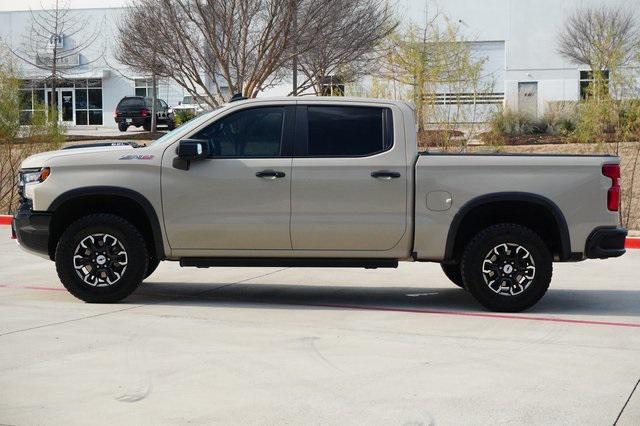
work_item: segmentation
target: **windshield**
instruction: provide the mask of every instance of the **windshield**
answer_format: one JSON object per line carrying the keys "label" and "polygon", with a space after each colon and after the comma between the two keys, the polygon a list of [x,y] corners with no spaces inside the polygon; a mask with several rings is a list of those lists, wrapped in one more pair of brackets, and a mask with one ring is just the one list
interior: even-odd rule
{"label": "windshield", "polygon": [[168,132],[164,135],[149,145],[150,146],[154,146],[159,145],[169,140],[173,140],[175,136],[179,133],[181,137],[190,132],[201,124],[209,120],[223,111],[227,109],[227,106],[205,113],[190,120],[180,126],[180,127],[173,131]]}

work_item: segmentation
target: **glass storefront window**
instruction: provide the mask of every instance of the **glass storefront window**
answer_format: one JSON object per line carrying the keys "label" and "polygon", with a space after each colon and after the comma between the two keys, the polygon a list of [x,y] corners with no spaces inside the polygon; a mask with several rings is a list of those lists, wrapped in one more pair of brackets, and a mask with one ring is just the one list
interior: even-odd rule
{"label": "glass storefront window", "polygon": [[86,110],[87,108],[87,91],[82,89],[77,89],[76,87],[75,96],[75,104],[76,110]]}
{"label": "glass storefront window", "polygon": [[76,125],[86,125],[88,124],[87,111],[85,110],[76,110]]}
{"label": "glass storefront window", "polygon": [[[72,104],[75,112],[75,125],[103,125],[102,79],[71,79],[62,81],[57,84],[58,100],[63,89],[67,94],[70,90],[74,90],[75,102]],[[47,88],[43,83],[36,80],[24,80],[22,83],[21,111],[20,118],[21,124],[29,124],[35,113],[42,113],[45,107],[45,95],[46,91],[50,92],[52,88]],[[70,111],[68,117],[72,116]]]}
{"label": "glass storefront window", "polygon": [[75,80],[75,91],[76,125],[103,125],[102,83],[102,79]]}
{"label": "glass storefront window", "polygon": [[102,109],[102,89],[89,89],[88,91],[89,95],[88,94],[89,103],[88,101],[89,107],[89,109]]}
{"label": "glass storefront window", "polygon": [[24,110],[29,110],[33,109],[33,104],[32,100],[33,94],[32,90],[22,90],[21,93],[21,109]]}
{"label": "glass storefront window", "polygon": [[152,79],[134,79],[135,89],[135,96],[152,97],[153,95],[153,86]]}
{"label": "glass storefront window", "polygon": [[102,115],[102,110],[90,110],[89,113],[89,124],[92,125],[101,125],[103,124]]}
{"label": "glass storefront window", "polygon": [[34,95],[35,103],[39,105],[44,105],[45,101],[45,91],[43,90],[34,90]]}

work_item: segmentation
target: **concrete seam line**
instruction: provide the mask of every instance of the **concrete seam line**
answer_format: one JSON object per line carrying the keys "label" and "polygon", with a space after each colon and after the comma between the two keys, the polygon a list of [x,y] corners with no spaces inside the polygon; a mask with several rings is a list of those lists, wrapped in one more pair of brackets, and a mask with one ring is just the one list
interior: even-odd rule
{"label": "concrete seam line", "polygon": [[262,274],[235,282],[223,285],[197,293],[190,297],[197,297],[205,295],[209,293],[213,293],[221,289],[237,284],[241,284],[256,279],[272,275],[290,268],[286,267],[274,271]]}
{"label": "concrete seam line", "polygon": [[618,415],[613,425],[616,426],[633,395],[638,387],[640,383],[640,378],[636,383],[630,394]]}
{"label": "concrete seam line", "polygon": [[137,305],[121,309],[87,316],[57,322],[35,326],[27,328],[0,333],[0,337],[12,334],[44,328],[83,320],[107,315],[114,313],[118,313],[124,311],[135,309],[140,307],[144,305]]}

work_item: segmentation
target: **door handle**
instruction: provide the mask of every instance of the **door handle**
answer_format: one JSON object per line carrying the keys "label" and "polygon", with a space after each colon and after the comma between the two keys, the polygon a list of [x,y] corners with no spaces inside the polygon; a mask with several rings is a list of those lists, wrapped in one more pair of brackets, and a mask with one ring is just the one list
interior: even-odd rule
{"label": "door handle", "polygon": [[375,171],[371,173],[371,177],[379,179],[388,180],[395,179],[401,177],[401,174],[398,172],[389,171],[385,170],[381,170],[379,171]]}
{"label": "door handle", "polygon": [[273,180],[276,179],[280,178],[284,178],[286,175],[284,172],[272,170],[264,170],[256,173],[256,176],[260,178]]}

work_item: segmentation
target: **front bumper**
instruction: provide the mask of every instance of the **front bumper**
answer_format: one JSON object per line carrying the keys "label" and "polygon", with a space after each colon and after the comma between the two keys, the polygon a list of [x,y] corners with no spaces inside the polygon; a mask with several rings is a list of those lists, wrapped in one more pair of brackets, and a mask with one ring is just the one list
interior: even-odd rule
{"label": "front bumper", "polygon": [[33,212],[29,203],[25,201],[20,206],[14,217],[12,224],[12,234],[16,237],[19,244],[26,250],[47,258],[49,258],[49,242],[51,214],[46,212]]}
{"label": "front bumper", "polygon": [[602,259],[621,256],[626,252],[625,247],[625,242],[628,231],[623,228],[599,228],[592,232],[587,241],[585,252],[586,257],[590,259]]}

